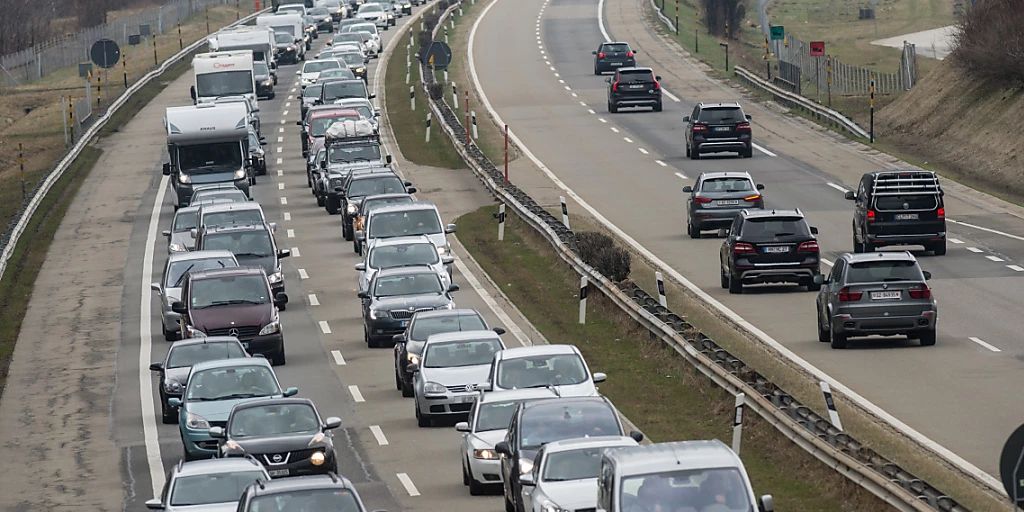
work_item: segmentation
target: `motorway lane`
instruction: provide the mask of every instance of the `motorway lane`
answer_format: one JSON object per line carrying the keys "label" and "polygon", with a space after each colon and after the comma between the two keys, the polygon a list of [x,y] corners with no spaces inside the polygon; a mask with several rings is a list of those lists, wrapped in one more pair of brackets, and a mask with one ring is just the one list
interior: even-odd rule
{"label": "motorway lane", "polygon": [[[710,294],[827,373],[932,438],[991,473],[1002,439],[1020,420],[1010,404],[1020,383],[1019,341],[1013,334],[1016,305],[1024,298],[1015,280],[1021,273],[1007,266],[1024,260],[1020,241],[950,223],[951,236],[964,243],[951,243],[945,257],[922,256],[922,265],[936,276],[931,283],[940,301],[940,344],[922,350],[903,341],[860,344],[857,349],[838,352],[815,340],[813,294],[784,287],[771,287],[735,297],[718,288],[718,240],[690,240],[686,235],[682,187],[702,171],[749,169],[757,181],[765,184],[768,207],[800,207],[820,230],[824,257],[830,260],[850,247],[851,204],[842,198],[843,183],[855,183],[848,171],[837,177],[770,147],[774,157],[757,150],[753,159],[711,157],[695,162],[685,159],[681,120],[697,99],[734,99],[738,94],[665,101],[665,112],[606,113],[604,79],[592,75],[592,51],[603,38],[597,20],[597,1],[569,0],[511,2],[499,0],[480,24],[473,50],[481,84],[493,106],[533,153],[564,182],[613,223]],[[991,213],[997,210],[965,201],[962,195],[947,193],[947,211],[965,214],[964,220],[1013,233],[1024,230],[1008,216]],[[1003,350],[997,353],[971,340],[973,336]],[[673,89],[673,82],[665,85],[679,94],[697,89]],[[867,161],[861,172],[879,167]],[[977,432],[966,440],[963,431]],[[947,416],[954,403],[956,415]],[[829,150],[825,139],[820,150]]]}

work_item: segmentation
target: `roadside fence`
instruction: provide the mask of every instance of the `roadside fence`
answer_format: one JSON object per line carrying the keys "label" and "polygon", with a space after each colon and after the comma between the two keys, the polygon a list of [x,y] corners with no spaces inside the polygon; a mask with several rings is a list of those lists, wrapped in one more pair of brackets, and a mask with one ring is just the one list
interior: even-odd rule
{"label": "roadside fence", "polygon": [[[788,34],[783,41],[774,41],[774,47],[781,78],[797,89],[791,92],[806,92],[806,87],[814,87],[816,92],[823,96],[829,93],[839,95],[869,95],[871,80],[875,81],[877,94],[887,95],[898,94],[911,89],[917,80],[917,73],[915,45],[905,42],[902,50],[900,68],[891,73],[886,73],[868,68],[845,63],[838,56],[828,55],[817,57],[810,55],[810,44]],[[792,67],[799,71],[794,73]]]}

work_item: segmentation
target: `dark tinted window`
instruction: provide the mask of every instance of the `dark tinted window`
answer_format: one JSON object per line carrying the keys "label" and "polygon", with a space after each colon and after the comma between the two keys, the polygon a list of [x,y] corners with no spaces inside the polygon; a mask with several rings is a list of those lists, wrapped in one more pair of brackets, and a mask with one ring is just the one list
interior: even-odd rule
{"label": "dark tinted window", "polygon": [[233,503],[238,501],[245,488],[257,480],[265,480],[263,472],[259,470],[213,474],[206,474],[175,478],[169,501],[170,505],[180,507],[221,503]]}
{"label": "dark tinted window", "polygon": [[251,257],[267,257],[274,254],[273,247],[269,233],[263,229],[254,231],[242,231],[223,233],[216,233],[208,235],[203,238],[202,249],[207,250],[227,250],[232,252],[238,257],[246,256]]}
{"label": "dark tinted window", "polygon": [[371,249],[368,258],[370,268],[382,269],[412,265],[430,265],[438,263],[439,259],[437,249],[432,243],[408,243],[410,244],[379,246]]}
{"label": "dark tinted window", "polygon": [[232,267],[237,266],[233,258],[208,258],[206,259],[188,260],[171,263],[167,271],[165,283],[165,287],[177,287],[181,286],[185,273],[190,272],[197,272],[205,270]]}
{"label": "dark tinted window", "polygon": [[167,368],[191,367],[198,363],[207,361],[246,357],[246,353],[237,342],[213,342],[211,343],[198,343],[172,347],[168,357]]}
{"label": "dark tinted window", "polygon": [[320,423],[314,408],[306,404],[283,404],[244,408],[232,414],[228,430],[231,437],[236,438],[299,434],[314,434],[320,431]]}
{"label": "dark tinted window", "polygon": [[396,196],[396,197],[373,199],[365,199],[360,210],[363,212],[367,212],[374,208],[395,204],[407,204],[412,202],[412,196]]}
{"label": "dark tinted window", "polygon": [[367,94],[366,86],[362,80],[348,82],[330,82],[324,85],[323,98],[326,100],[330,100],[344,98],[365,98]]}
{"label": "dark tinted window", "polygon": [[443,231],[436,211],[432,209],[416,210],[381,213],[377,213],[371,216],[368,232],[371,238],[382,238],[400,236],[413,236],[427,234],[437,234]]}
{"label": "dark tinted window", "polygon": [[707,108],[701,109],[698,121],[707,123],[736,123],[746,121],[741,109],[734,107],[722,107],[720,108]]}
{"label": "dark tinted window", "polygon": [[649,70],[621,70],[618,77],[619,81],[626,82],[653,82],[654,80],[653,73]]}
{"label": "dark tinted window", "polygon": [[546,443],[558,440],[583,437],[618,435],[622,434],[614,411],[603,402],[577,402],[569,404],[560,404],[554,403],[535,406],[524,412],[520,429],[520,446],[525,449],[536,449]]}
{"label": "dark tinted window", "polygon": [[403,181],[396,176],[382,176],[372,178],[353,180],[348,187],[347,194],[348,197],[361,197],[369,195],[403,193],[405,189]]}
{"label": "dark tinted window", "polygon": [[264,62],[254,62],[254,70],[257,75],[261,75],[266,76],[270,74],[268,65]]}
{"label": "dark tinted window", "polygon": [[508,428],[512,417],[519,402],[517,401],[506,401],[502,402],[496,402],[479,404],[479,411],[477,416],[475,432],[479,432],[506,429]]}
{"label": "dark tinted window", "polygon": [[319,98],[321,93],[322,85],[310,85],[305,88],[302,92],[302,96],[305,98]]}
{"label": "dark tinted window", "polygon": [[380,160],[380,147],[376,144],[346,144],[344,145],[334,145],[329,148],[328,158],[331,163],[338,163],[362,161],[371,161]]}
{"label": "dark tinted window", "polygon": [[921,210],[934,210],[937,206],[937,195],[922,194],[920,195],[875,196],[875,209],[882,211]]}
{"label": "dark tinted window", "polygon": [[200,279],[191,281],[190,301],[190,309],[203,309],[208,307],[242,305],[254,305],[270,303],[267,279],[259,273],[239,276],[230,276]]}
{"label": "dark tinted window", "polygon": [[345,62],[350,65],[364,65],[364,58],[360,55],[356,53],[346,53],[335,56],[339,59]]}
{"label": "dark tinted window", "polygon": [[775,238],[793,236],[810,236],[809,228],[803,218],[799,217],[765,217],[763,218],[747,218],[743,224],[742,231],[742,236],[746,238]]}
{"label": "dark tinted window", "polygon": [[374,297],[383,297],[426,294],[439,294],[443,293],[441,283],[437,275],[432,273],[420,273],[416,274],[395,275],[377,278],[374,289]]}
{"label": "dark tinted window", "polygon": [[847,272],[847,283],[881,282],[890,281],[920,281],[924,278],[915,261],[869,261],[851,264]]}
{"label": "dark tinted window", "polygon": [[606,52],[621,52],[623,53],[629,51],[628,45],[624,44],[603,44],[601,51]]}
{"label": "dark tinted window", "polygon": [[467,341],[457,341],[438,343],[428,343],[423,359],[423,366],[427,368],[442,368],[487,365],[492,361],[494,353],[502,349],[500,342],[494,339],[489,340]]}
{"label": "dark tinted window", "polygon": [[453,332],[458,332],[472,330],[481,330],[486,329],[483,319],[476,315],[454,315],[450,316],[445,316],[426,318],[419,318],[414,321],[410,338],[417,340],[425,340],[431,335],[440,333]]}
{"label": "dark tinted window", "polygon": [[601,459],[603,448],[586,448],[582,449],[552,453],[547,456],[542,477],[544,481],[564,481],[585,479],[597,477],[601,467]]}
{"label": "dark tinted window", "polygon": [[575,354],[546,354],[519,358],[505,359],[500,362],[497,372],[497,385],[504,389],[542,387],[550,385],[573,385],[582,383],[589,378],[586,369],[580,357]]}
{"label": "dark tinted window", "polygon": [[305,73],[319,72],[327,69],[338,68],[340,67],[340,62],[333,60],[315,60],[313,61],[308,61],[303,65],[302,72]]}
{"label": "dark tinted window", "polygon": [[256,224],[256,225],[263,224],[264,221],[261,210],[251,209],[236,210],[208,213],[203,216],[203,223],[205,227],[223,226],[233,224],[237,225]]}
{"label": "dark tinted window", "polygon": [[703,180],[700,191],[707,192],[733,192],[752,191],[754,188],[750,181],[744,178],[714,178]]}

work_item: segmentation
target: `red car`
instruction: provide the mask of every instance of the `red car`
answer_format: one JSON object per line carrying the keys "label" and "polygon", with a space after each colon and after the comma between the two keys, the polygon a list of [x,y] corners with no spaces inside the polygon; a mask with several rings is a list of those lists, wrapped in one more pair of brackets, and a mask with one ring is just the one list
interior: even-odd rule
{"label": "red car", "polygon": [[361,119],[359,112],[353,109],[329,106],[311,108],[307,113],[305,121],[299,123],[301,127],[301,141],[303,158],[308,157],[309,149],[314,146],[316,139],[322,141],[328,128],[335,122],[346,120],[357,120]]}

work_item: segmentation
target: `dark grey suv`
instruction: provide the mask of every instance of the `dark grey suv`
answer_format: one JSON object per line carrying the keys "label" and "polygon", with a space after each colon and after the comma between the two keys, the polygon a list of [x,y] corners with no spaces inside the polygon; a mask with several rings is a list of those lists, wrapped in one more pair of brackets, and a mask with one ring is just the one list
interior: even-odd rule
{"label": "dark grey suv", "polygon": [[817,229],[808,225],[801,211],[797,210],[743,210],[735,217],[720,251],[721,273],[721,286],[731,293],[743,293],[743,285],[769,283],[795,283],[813,291],[820,290],[820,282],[814,278],[820,275],[820,249],[816,237]]}
{"label": "dark grey suv", "polygon": [[763,184],[755,184],[748,172],[704,172],[698,177],[695,186],[684,186],[683,192],[688,193],[687,208],[687,233],[692,238],[701,238],[701,230],[728,228],[739,211],[746,209],[764,209],[764,199],[760,191],[764,189]]}
{"label": "dark grey suv", "polygon": [[691,114],[682,118],[686,125],[685,135],[686,155],[692,159],[697,159],[705,153],[738,152],[742,158],[752,158],[752,141],[751,116],[744,113],[740,105],[734,102],[727,103],[697,103]]}
{"label": "dark grey suv", "polygon": [[370,281],[367,291],[358,291],[358,296],[362,299],[364,328],[364,337],[368,347],[375,347],[384,342],[389,346],[393,345],[395,335],[404,332],[415,312],[442,309],[454,309],[454,302],[450,294],[460,288],[457,284],[445,285],[437,271],[429,266],[413,266],[379,270]]}
{"label": "dark grey suv", "polygon": [[910,339],[919,339],[922,346],[934,346],[936,339],[937,304],[926,281],[931,277],[929,273],[921,270],[915,258],[910,252],[891,252],[870,254],[843,254],[836,261],[828,278],[816,277],[816,281],[823,284],[817,298],[817,318],[818,338],[820,342],[831,342],[832,348],[845,348],[849,337],[906,335]]}
{"label": "dark grey suv", "polygon": [[660,84],[661,76],[655,76],[650,68],[629,67],[616,69],[615,76],[607,79],[608,86],[607,97],[608,112],[617,113],[620,107],[652,107],[655,112],[662,112],[662,92]]}

